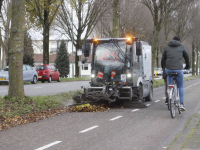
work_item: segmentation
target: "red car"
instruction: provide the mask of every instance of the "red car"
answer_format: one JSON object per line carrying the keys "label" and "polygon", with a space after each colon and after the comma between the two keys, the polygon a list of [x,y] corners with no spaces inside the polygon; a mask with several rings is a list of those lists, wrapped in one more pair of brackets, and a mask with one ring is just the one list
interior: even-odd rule
{"label": "red car", "polygon": [[52,81],[56,81],[60,82],[61,79],[60,74],[58,70],[59,69],[57,69],[52,65],[46,64],[42,64],[44,65],[38,65],[34,66],[36,67],[36,70],[38,74],[38,81],[41,81],[43,84],[46,80],[47,81],[50,83]]}

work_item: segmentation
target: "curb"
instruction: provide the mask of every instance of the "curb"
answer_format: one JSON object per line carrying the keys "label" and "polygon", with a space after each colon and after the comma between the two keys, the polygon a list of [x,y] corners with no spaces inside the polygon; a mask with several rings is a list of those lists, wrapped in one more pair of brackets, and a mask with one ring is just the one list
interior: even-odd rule
{"label": "curb", "polygon": [[176,137],[174,141],[168,146],[168,150],[187,150],[198,149],[200,150],[200,109],[196,114],[195,113],[187,123],[181,133],[179,133],[178,137]]}

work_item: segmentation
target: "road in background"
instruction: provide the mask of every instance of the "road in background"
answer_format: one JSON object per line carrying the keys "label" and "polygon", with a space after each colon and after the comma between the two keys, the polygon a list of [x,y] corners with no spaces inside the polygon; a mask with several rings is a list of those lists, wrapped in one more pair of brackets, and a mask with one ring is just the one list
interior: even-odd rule
{"label": "road in background", "polygon": [[[59,93],[73,91],[81,89],[81,86],[88,87],[89,85],[89,81],[76,81],[74,82],[56,82],[50,83],[44,82],[46,83],[29,84],[24,85],[25,95],[28,96],[37,96],[42,95],[40,96],[49,95],[54,95]],[[2,97],[8,94],[8,90],[9,86],[7,85],[0,85],[0,96],[2,96]]]}

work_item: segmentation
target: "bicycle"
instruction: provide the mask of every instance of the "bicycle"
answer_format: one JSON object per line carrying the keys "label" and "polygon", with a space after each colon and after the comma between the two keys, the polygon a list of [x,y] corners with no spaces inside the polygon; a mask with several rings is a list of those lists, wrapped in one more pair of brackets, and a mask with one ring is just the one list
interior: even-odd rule
{"label": "bicycle", "polygon": [[181,114],[180,103],[179,90],[177,86],[176,79],[176,75],[177,77],[178,73],[169,73],[168,75],[171,77],[173,77],[173,80],[171,84],[169,85],[168,86],[168,90],[167,92],[169,97],[168,108],[169,110],[170,108],[171,117],[174,118],[176,113],[176,109],[178,109],[179,114]]}

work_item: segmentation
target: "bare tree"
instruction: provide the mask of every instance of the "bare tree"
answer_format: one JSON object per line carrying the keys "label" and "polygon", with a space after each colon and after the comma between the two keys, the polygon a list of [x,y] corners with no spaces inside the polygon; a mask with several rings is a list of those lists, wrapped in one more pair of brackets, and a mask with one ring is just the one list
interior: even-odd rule
{"label": "bare tree", "polygon": [[[118,9],[119,25],[119,37],[125,37],[129,36],[138,37],[143,40],[149,41],[151,44],[152,32],[153,25],[152,23],[152,19],[151,15],[149,11],[145,6],[140,3],[137,3],[133,1],[120,1],[120,9]],[[113,24],[113,8],[111,7],[101,18],[97,24],[92,34],[98,37],[106,38],[110,37],[114,37],[112,36]],[[112,4],[111,1],[110,4]]]}
{"label": "bare tree", "polygon": [[12,11],[11,18],[12,16],[11,23],[12,21],[11,27],[9,49],[9,90],[8,95],[12,97],[22,98],[24,97],[24,93],[23,74],[23,50],[24,40],[25,20],[25,0],[21,0],[15,1],[17,0],[12,0]]}
{"label": "bare tree", "polygon": [[11,18],[11,10],[12,12],[11,7],[12,5],[11,0],[4,0],[2,4],[2,11],[0,12],[1,14],[2,25],[0,29],[0,41],[2,48],[2,66],[0,67],[4,68],[7,64],[8,52],[8,46],[10,34],[10,30]]}
{"label": "bare tree", "polygon": [[194,3],[195,2],[191,1],[186,4],[188,5],[181,5],[178,9],[173,12],[173,17],[172,21],[173,26],[173,30],[172,30],[175,34],[176,35],[183,41],[184,41],[184,40],[188,35],[190,33],[191,29],[189,25],[194,18],[194,12],[193,14],[194,8]]}
{"label": "bare tree", "polygon": [[53,23],[58,12],[58,10],[63,0],[26,0],[27,12],[27,13],[29,16],[29,20],[37,27],[42,27],[43,31],[43,64],[49,64],[49,34],[50,28]]}
{"label": "bare tree", "polygon": [[152,20],[149,10],[143,5],[141,3],[137,3],[132,1],[122,1],[120,7],[121,16],[120,17],[120,29],[121,37],[131,36],[136,37],[138,37],[143,40],[149,40],[150,38],[149,34],[153,27]]}
{"label": "bare tree", "polygon": [[[190,29],[189,25],[191,21],[194,17],[193,13],[194,1],[195,0],[190,0],[192,1],[181,1],[183,2],[176,5],[178,6],[174,8],[173,11],[169,12],[169,10],[165,5],[164,7],[165,17],[163,23],[163,31],[159,36],[158,47],[161,47],[161,53],[168,42],[168,37],[172,38],[175,35],[181,38],[181,41],[183,41],[187,38],[189,33],[191,31],[191,27]],[[157,58],[157,62],[158,64],[158,60]],[[164,36],[164,40],[163,38]]]}
{"label": "bare tree", "polygon": [[[112,34],[113,34],[112,32],[112,28],[113,24],[112,19],[113,15],[112,17],[112,10],[111,8],[107,10],[98,21],[92,32],[90,36],[95,37],[102,38],[106,38],[113,37]],[[110,5],[112,4],[110,1]]]}
{"label": "bare tree", "polygon": [[[152,52],[152,68],[154,68],[156,55],[156,51],[158,46],[158,41],[159,33],[161,30],[163,26],[164,20],[166,17],[180,6],[185,4],[185,3],[189,1],[190,0],[169,0],[165,1],[161,0],[138,0],[142,3],[149,9],[153,18],[154,27],[153,30],[153,35]],[[152,72],[153,74],[153,69]]]}
{"label": "bare tree", "polygon": [[[76,51],[77,53],[77,50],[82,48],[82,45],[85,39],[90,35],[98,21],[99,21],[102,15],[107,11],[109,6],[107,0],[100,0],[102,1],[96,0],[89,0],[86,2],[82,0],[73,1],[69,0],[64,2],[61,6],[60,12],[57,18],[56,30],[57,30],[71,40],[74,39],[72,44],[76,47]],[[75,72],[77,78],[79,74],[78,64],[78,60],[79,58],[76,53],[75,61]],[[74,18],[72,23],[72,18],[71,18],[73,14],[69,13],[74,10],[75,12],[76,17]],[[70,6],[69,2],[71,2]]]}
{"label": "bare tree", "polygon": [[[198,75],[198,71],[199,59],[198,60],[199,55],[200,39],[200,25],[199,27],[200,22],[200,18],[196,16],[199,16],[200,14],[200,2],[198,1],[197,1],[193,4],[192,11],[193,13],[191,14],[190,12],[191,16],[193,14],[194,17],[192,18],[188,24],[189,27],[187,28],[190,28],[189,33],[189,38],[192,43],[192,75]],[[195,56],[196,58],[196,68],[195,65]]]}

